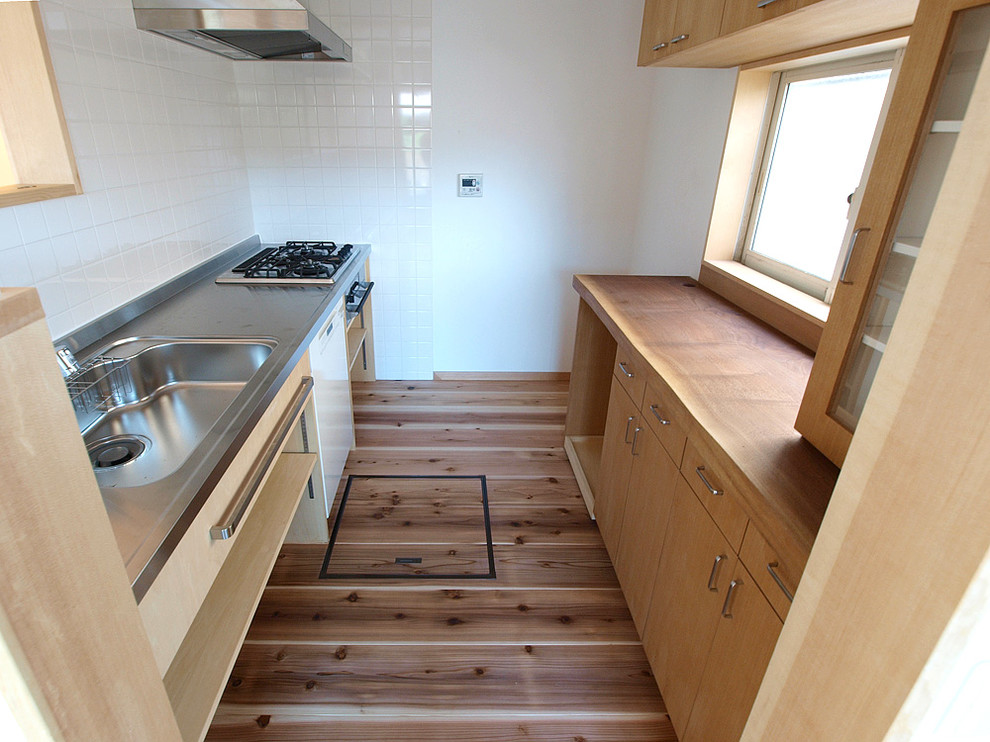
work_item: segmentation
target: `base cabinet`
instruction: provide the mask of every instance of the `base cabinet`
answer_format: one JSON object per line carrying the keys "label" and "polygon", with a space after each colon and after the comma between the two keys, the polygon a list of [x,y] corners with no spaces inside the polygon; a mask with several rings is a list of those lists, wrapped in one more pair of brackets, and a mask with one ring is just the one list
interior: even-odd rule
{"label": "base cabinet", "polygon": [[726,540],[684,479],[680,478],[677,484],[643,640],[646,652],[678,737],[683,739],[696,695],[737,559]]}
{"label": "base cabinet", "polygon": [[617,558],[626,495],[632,467],[634,441],[641,431],[639,411],[616,377],[613,377],[603,443],[600,486],[595,498],[595,518],[613,563]]}
{"label": "base cabinet", "polygon": [[712,645],[686,730],[680,742],[735,742],[739,740],[756,697],[764,674],[762,669],[767,667],[783,625],[741,561],[736,566],[728,585]]}
{"label": "base cabinet", "polygon": [[614,566],[629,609],[640,636],[645,634],[646,624],[675,489],[679,476],[677,467],[665,451],[656,435],[649,429],[640,433],[639,449],[634,459],[625,503],[620,540]]}

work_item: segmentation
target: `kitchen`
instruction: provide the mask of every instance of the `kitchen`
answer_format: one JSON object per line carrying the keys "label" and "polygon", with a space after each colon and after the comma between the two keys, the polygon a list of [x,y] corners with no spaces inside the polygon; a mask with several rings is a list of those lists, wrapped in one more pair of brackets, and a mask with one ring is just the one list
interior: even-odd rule
{"label": "kitchen", "polygon": [[[4,285],[38,285],[55,338],[256,232],[273,241],[322,237],[374,245],[376,359],[380,378],[423,379],[438,371],[557,371],[569,368],[576,307],[570,287],[571,273],[696,274],[699,248],[704,244],[735,80],[731,70],[636,69],[631,62],[642,18],[641,2],[615,3],[577,9],[571,4],[393,3],[330,3],[332,23],[357,49],[354,65],[234,64],[135,32],[129,5],[45,4],[46,25],[59,87],[84,188],[84,196],[0,210]],[[455,176],[464,171],[485,172],[485,197],[479,200],[455,200]],[[408,97],[379,106],[377,97],[383,78]]]}

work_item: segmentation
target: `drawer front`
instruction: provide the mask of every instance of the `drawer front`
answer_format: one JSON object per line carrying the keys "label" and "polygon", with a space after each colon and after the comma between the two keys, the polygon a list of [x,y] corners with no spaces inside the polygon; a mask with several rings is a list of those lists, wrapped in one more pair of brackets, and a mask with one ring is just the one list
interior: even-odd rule
{"label": "drawer front", "polygon": [[793,596],[798,584],[803,565],[796,565],[793,560],[783,558],[769,544],[755,527],[751,524],[747,530],[740,553],[741,559],[771,604],[774,610],[781,619],[785,619],[789,610]]}
{"label": "drawer front", "polygon": [[642,406],[646,383],[646,364],[639,355],[620,342],[617,347],[615,364],[612,372],[638,409]]}
{"label": "drawer front", "polygon": [[683,462],[681,467],[682,473],[734,550],[738,553],[741,546],[748,521],[748,517],[738,503],[738,495],[727,486],[728,478],[703,457],[689,440],[686,445]]}
{"label": "drawer front", "polygon": [[662,380],[655,377],[647,383],[642,406],[642,417],[657,436],[667,453],[679,468],[681,464],[687,438],[685,424],[686,412],[681,407],[680,403]]}

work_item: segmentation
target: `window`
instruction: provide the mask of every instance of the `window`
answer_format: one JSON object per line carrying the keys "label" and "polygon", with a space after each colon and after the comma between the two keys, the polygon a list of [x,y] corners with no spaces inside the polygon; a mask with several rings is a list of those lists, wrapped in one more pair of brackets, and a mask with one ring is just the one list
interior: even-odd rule
{"label": "window", "polygon": [[758,176],[751,185],[750,206],[745,210],[736,257],[742,264],[828,303],[838,276],[850,214],[859,206],[854,199],[879,130],[894,61],[893,53],[881,57],[815,66],[773,73],[761,144],[757,152]]}

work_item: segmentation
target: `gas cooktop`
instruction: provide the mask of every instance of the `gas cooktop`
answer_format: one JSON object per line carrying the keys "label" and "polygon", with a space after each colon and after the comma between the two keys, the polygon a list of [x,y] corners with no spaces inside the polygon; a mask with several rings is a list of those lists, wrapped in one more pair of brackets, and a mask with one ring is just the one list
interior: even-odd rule
{"label": "gas cooktop", "polygon": [[334,277],[353,257],[355,250],[352,244],[337,245],[333,242],[290,241],[282,245],[268,247],[216,279],[217,284],[266,285],[331,285],[335,283]]}

